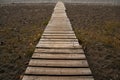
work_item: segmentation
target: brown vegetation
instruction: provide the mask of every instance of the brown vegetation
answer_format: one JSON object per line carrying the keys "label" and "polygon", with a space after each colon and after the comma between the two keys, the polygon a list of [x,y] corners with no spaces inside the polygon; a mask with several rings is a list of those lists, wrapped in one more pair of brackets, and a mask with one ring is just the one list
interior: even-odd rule
{"label": "brown vegetation", "polygon": [[9,5],[1,5],[0,8],[0,80],[18,80],[21,78],[21,74],[23,74],[25,70],[29,60],[34,50],[36,44],[40,38],[41,35],[49,20],[54,7],[54,4],[11,4]]}
{"label": "brown vegetation", "polygon": [[85,52],[86,55],[92,71],[95,78],[95,80],[120,80],[120,6],[112,6],[92,5],[74,4],[66,4],[67,9],[67,13],[69,17],[77,37],[78,37],[80,44],[82,44],[84,46]]}

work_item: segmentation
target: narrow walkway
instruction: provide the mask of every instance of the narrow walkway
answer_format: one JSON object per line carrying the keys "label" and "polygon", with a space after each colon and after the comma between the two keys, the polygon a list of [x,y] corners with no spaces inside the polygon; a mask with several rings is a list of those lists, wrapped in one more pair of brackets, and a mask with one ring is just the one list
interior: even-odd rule
{"label": "narrow walkway", "polygon": [[37,45],[31,60],[30,61],[25,73],[23,80],[94,80],[92,76],[92,74],[87,62],[84,52],[81,45],[79,45],[78,41],[73,31],[69,20],[66,14],[64,5],[62,2],[58,2],[55,7],[51,19],[44,32],[42,36],[42,37]]}

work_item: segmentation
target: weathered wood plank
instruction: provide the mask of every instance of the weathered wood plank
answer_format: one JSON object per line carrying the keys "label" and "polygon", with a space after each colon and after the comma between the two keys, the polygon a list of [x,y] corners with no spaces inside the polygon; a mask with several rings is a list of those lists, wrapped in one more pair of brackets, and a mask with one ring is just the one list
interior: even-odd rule
{"label": "weathered wood plank", "polygon": [[72,43],[76,44],[80,44],[76,41],[68,41],[66,40],[67,41],[62,40],[64,41],[60,40],[62,41],[52,40],[48,41],[50,40],[42,40],[37,43],[39,44],[74,44]]}
{"label": "weathered wood plank", "polygon": [[80,44],[77,42],[66,42],[54,41],[41,41],[37,44],[67,44],[65,45],[69,44],[67,45],[71,44],[73,45],[76,44]]}
{"label": "weathered wood plank", "polygon": [[54,16],[59,17],[67,17],[66,13],[56,13],[58,14],[54,13],[53,12],[52,17],[56,17]]}
{"label": "weathered wood plank", "polygon": [[44,33],[50,33],[59,34],[57,33],[63,34],[74,33],[73,31],[44,31]]}
{"label": "weathered wood plank", "polygon": [[88,64],[86,60],[43,60],[35,59],[31,59],[29,65],[32,66],[44,66],[48,67],[46,66],[53,67],[88,67]]}
{"label": "weathered wood plank", "polygon": [[79,45],[78,40],[75,35],[73,29],[72,29],[70,21],[67,16],[65,12],[66,9],[63,3],[61,2],[59,2],[57,3],[51,18],[42,36],[42,37],[37,45],[33,55],[26,70],[23,80],[94,80],[94,77],[93,79],[91,71],[89,68],[88,62],[87,62],[85,54],[83,54],[84,52],[81,45]]}
{"label": "weathered wood plank", "polygon": [[[69,22],[71,21],[67,18],[61,17],[51,17],[50,21],[48,22],[50,23],[56,21],[54,22],[59,21],[63,22],[64,21],[67,22],[65,21]],[[54,15],[54,13],[57,14],[61,14],[59,13],[63,14],[60,12],[53,12]],[[68,27],[70,27],[69,25]],[[62,20],[63,20],[63,21],[62,21]]]}
{"label": "weathered wood plank", "polygon": [[33,74],[38,75],[85,75],[83,76],[87,75],[91,75],[91,70],[88,68],[52,68],[38,67],[27,67],[27,69],[25,73],[26,74],[31,74],[35,75]]}
{"label": "weathered wood plank", "polygon": [[[64,30],[68,31],[72,31],[72,28],[68,27],[61,26],[57,25],[59,26],[54,26],[50,27],[52,26],[47,26],[46,29],[46,31],[54,31],[59,29],[59,31],[66,31]],[[65,26],[66,26],[66,25],[65,24]]]}
{"label": "weathered wood plank", "polygon": [[40,39],[40,41],[56,41],[69,42],[75,42],[79,40],[77,39]]}
{"label": "weathered wood plank", "polygon": [[[52,26],[48,25],[46,28],[47,31],[47,29],[51,29],[51,31],[54,31],[52,29],[62,29],[64,32],[64,29],[69,29],[69,31],[73,31],[72,30],[71,26],[70,28],[69,25],[62,25],[64,26],[56,25]],[[49,23],[52,24],[54,22]],[[61,30],[59,30],[59,31],[60,31]]]}
{"label": "weathered wood plank", "polygon": [[35,47],[39,48],[82,48],[80,45],[73,42],[74,43],[68,44],[58,44],[60,43],[56,44],[44,44],[40,43],[42,44],[36,44],[38,45]]}
{"label": "weathered wood plank", "polygon": [[[70,26],[62,26],[63,24],[67,24],[67,25],[71,24],[69,19],[66,17],[67,18],[63,17],[58,17],[56,16],[55,18],[55,16],[51,18],[48,25],[52,23],[55,24],[55,23],[59,24],[61,21],[61,26],[59,27],[66,27],[73,28]],[[57,25],[53,25],[53,27],[55,26]],[[52,27],[52,26],[51,25],[51,27]]]}
{"label": "weathered wood plank", "polygon": [[[70,28],[71,24],[67,23],[61,23],[63,24],[57,23],[49,23],[48,26],[55,26],[53,25],[60,26],[69,26]],[[60,18],[61,18],[61,17],[60,16]]]}
{"label": "weathered wood plank", "polygon": [[75,36],[75,34],[43,34],[43,36],[50,36],[48,35],[53,36],[65,36],[63,35],[70,36]]}
{"label": "weathered wood plank", "polygon": [[50,48],[52,49],[35,49],[34,53],[35,52],[37,52],[42,53],[40,52],[49,53],[65,53],[78,54],[84,53],[83,49],[54,49]]}
{"label": "weathered wood plank", "polygon": [[68,38],[72,39],[76,39],[76,36],[68,36],[66,35],[62,36],[64,35],[60,36],[56,36],[50,35],[46,36],[48,35],[44,36],[44,35],[40,38],[45,38],[52,39],[50,38],[55,39],[62,39],[60,38],[65,39],[70,39]]}
{"label": "weathered wood plank", "polygon": [[57,30],[62,31],[70,31],[71,30],[72,32],[72,27],[71,29],[69,28],[46,28],[46,31],[51,31],[49,30],[55,31],[59,31]]}
{"label": "weathered wood plank", "polygon": [[23,79],[24,80],[94,80],[92,76],[29,76],[25,75]]}
{"label": "weathered wood plank", "polygon": [[62,59],[67,60],[67,59],[71,60],[70,59],[72,60],[75,59],[73,60],[78,59],[86,59],[86,58],[84,54],[66,54],[68,53],[64,54],[57,54],[43,53],[34,53],[32,57],[33,58],[47,59]]}

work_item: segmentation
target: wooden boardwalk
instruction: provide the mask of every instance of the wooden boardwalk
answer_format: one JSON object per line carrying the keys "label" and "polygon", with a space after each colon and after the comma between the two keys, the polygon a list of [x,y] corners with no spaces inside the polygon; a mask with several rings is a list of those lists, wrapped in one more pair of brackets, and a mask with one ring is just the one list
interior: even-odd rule
{"label": "wooden boardwalk", "polygon": [[42,36],[42,37],[37,45],[32,57],[26,70],[24,76],[22,80],[94,80],[85,55],[81,45],[79,45],[78,40],[75,35],[73,30],[72,29],[70,22],[67,16],[65,10],[67,9],[63,6],[65,5],[61,2],[59,2],[56,4],[56,8],[55,6],[54,11],[48,25],[47,26]]}

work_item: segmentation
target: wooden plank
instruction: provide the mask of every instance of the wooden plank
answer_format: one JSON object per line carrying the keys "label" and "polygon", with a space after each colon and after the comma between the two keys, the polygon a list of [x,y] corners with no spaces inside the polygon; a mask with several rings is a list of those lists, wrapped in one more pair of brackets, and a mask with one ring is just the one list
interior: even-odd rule
{"label": "wooden plank", "polygon": [[37,46],[35,47],[40,48],[83,48],[78,44],[74,43],[68,44],[58,44],[60,43],[56,44],[50,44],[52,43],[48,44],[44,44],[40,43],[42,44],[37,44]]}
{"label": "wooden plank", "polygon": [[54,24],[50,22],[47,26],[46,28],[50,26],[50,27],[54,26],[53,27],[55,26],[60,27],[68,27],[66,28],[71,27],[71,24],[66,23],[68,24],[63,23],[65,24],[58,24],[60,23]]}
{"label": "wooden plank", "polygon": [[70,59],[68,60],[72,59],[71,60],[75,59],[73,60],[78,59],[86,59],[85,55],[83,54],[57,54],[43,53],[34,53],[32,56],[32,58],[36,58],[45,59],[63,59],[65,60]]}
{"label": "wooden plank", "polygon": [[53,28],[46,28],[46,31],[52,31],[50,30],[55,31],[59,31],[57,30],[62,31],[72,31],[72,28],[63,28],[61,27],[57,28],[51,27]]}
{"label": "wooden plank", "polygon": [[[66,25],[70,25],[70,23],[67,17],[57,17],[57,16],[55,16],[51,18],[51,20],[48,25],[50,25],[50,24],[55,24],[54,26],[56,26],[56,24],[60,24],[61,21],[61,28],[65,23]],[[65,26],[65,27],[70,27],[71,28],[71,26]],[[54,21],[53,19],[55,19]],[[63,19],[63,22],[62,19]],[[63,18],[64,18],[64,19]],[[59,21],[59,22],[58,21]]]}
{"label": "wooden plank", "polygon": [[66,17],[66,13],[62,13],[60,12],[54,13],[54,11],[52,15],[63,15],[61,16],[65,15]]}
{"label": "wooden plank", "polygon": [[[71,21],[67,18],[59,18],[55,17],[53,18],[51,17],[50,21],[54,21],[58,20],[63,21],[69,21],[69,22]],[[54,13],[58,14],[56,13],[61,13],[63,12],[58,12],[54,11],[56,12],[52,12]]]}
{"label": "wooden plank", "polygon": [[41,37],[40,41],[58,41],[67,42],[65,41],[70,42],[75,42],[79,40],[77,39],[42,39]]}
{"label": "wooden plank", "polygon": [[[49,23],[59,21],[61,21],[63,24],[63,22],[67,22],[70,23],[69,19],[68,18],[60,17],[52,17],[49,22]],[[57,23],[58,23],[59,22],[57,22]]]}
{"label": "wooden plank", "polygon": [[68,31],[64,32],[66,31],[56,31],[52,30],[48,31],[49,30],[46,31],[45,29],[44,33],[52,33],[56,34],[59,33],[64,34],[62,33],[67,34],[73,33],[74,35],[74,32],[72,30]]}
{"label": "wooden plank", "polygon": [[[58,28],[60,32],[61,28],[63,30],[67,30],[72,31],[72,28],[71,27],[67,27],[66,25],[66,27],[62,26],[51,26],[49,27],[50,26],[46,27],[45,31],[46,30],[51,29],[51,31],[55,30],[56,29],[57,30]],[[52,29],[53,29],[54,30],[52,30]]]}
{"label": "wooden plank", "polygon": [[73,47],[73,44],[80,44],[77,42],[69,42],[65,41],[67,42],[55,41],[39,41],[38,45],[39,44],[67,44],[65,45],[69,44],[67,45],[72,44]]}
{"label": "wooden plank", "polygon": [[61,25],[61,24],[58,23],[56,24],[51,21],[47,26],[46,28],[50,27],[49,28],[51,27],[52,28],[56,26],[58,29],[58,27],[65,28],[65,27],[68,28],[72,29],[71,24],[67,24],[69,23],[65,24],[65,23]]}
{"label": "wooden plank", "polygon": [[[71,27],[71,24],[67,21],[66,23],[64,22],[60,24],[60,23],[55,23],[51,21],[47,26],[60,26],[61,24],[61,28],[62,26]],[[55,18],[65,18],[63,17],[52,17]]]}
{"label": "wooden plank", "polygon": [[57,6],[56,4],[56,8],[55,6],[54,11],[60,10],[64,10],[65,12],[66,8],[63,6],[65,5],[61,5]]}
{"label": "wooden plank", "polygon": [[62,10],[56,10],[52,13],[64,13],[66,11]]}
{"label": "wooden plank", "polygon": [[48,49],[52,48],[57,49],[59,48],[62,49],[66,48],[64,49],[68,48],[66,49],[70,48],[68,49],[75,49],[73,48],[80,49],[81,47],[82,46],[78,46],[70,44],[68,45],[69,44],[64,44],[67,46],[65,46],[61,44],[54,45],[52,44],[40,44],[42,45],[37,45],[36,48]]}
{"label": "wooden plank", "polygon": [[23,78],[23,80],[94,80],[92,76],[29,76],[25,75]]}
{"label": "wooden plank", "polygon": [[73,43],[77,44],[78,43],[79,45],[78,41],[68,41],[64,40],[66,41],[62,40],[64,41],[51,40],[41,40],[37,43],[40,44],[41,43],[48,44],[46,43],[56,44],[54,43],[59,44],[69,44]]}
{"label": "wooden plank", "polygon": [[64,13],[65,13],[65,10],[64,10],[58,9],[60,10],[54,10],[54,12],[56,12],[61,13],[59,12]]}
{"label": "wooden plank", "polygon": [[35,75],[33,74],[38,75],[85,75],[83,76],[87,75],[91,75],[91,72],[89,68],[52,68],[38,67],[27,67],[27,69],[25,73],[26,74],[31,74]]}
{"label": "wooden plank", "polygon": [[75,34],[43,34],[43,36],[50,36],[48,35],[53,36],[65,36],[63,35],[70,36],[75,36]]}
{"label": "wooden plank", "polygon": [[72,29],[74,29],[67,24],[63,25],[62,26],[57,24],[58,25],[51,25],[53,22],[52,21],[48,22],[51,24],[49,25],[48,24],[45,30],[48,28],[56,28],[54,27],[59,28],[63,28]]}
{"label": "wooden plank", "polygon": [[[65,24],[64,26],[56,25],[56,26],[47,26],[45,30],[51,29],[51,30],[48,31],[54,31],[54,30],[62,31],[62,30],[65,31],[66,30],[66,31],[72,31],[73,29],[71,27],[67,27]],[[68,26],[70,26],[68,25]],[[63,29],[61,30],[61,29]],[[52,29],[53,29],[53,30]],[[58,29],[59,29],[59,30]]]}
{"label": "wooden plank", "polygon": [[52,17],[56,16],[59,17],[67,17],[66,13],[56,13],[58,14],[54,13],[53,12]]}
{"label": "wooden plank", "polygon": [[40,38],[44,38],[53,39],[76,39],[76,36],[68,36],[64,35],[66,36],[43,36]]}
{"label": "wooden plank", "polygon": [[35,52],[37,52],[42,53],[40,52],[49,53],[66,53],[75,54],[79,54],[84,53],[83,49],[54,49],[50,48],[52,49],[35,49],[34,53]]}
{"label": "wooden plank", "polygon": [[74,33],[73,31],[44,31],[44,33],[52,33],[57,34],[58,33],[63,34]]}
{"label": "wooden plank", "polygon": [[35,59],[31,59],[29,65],[32,66],[43,66],[48,67],[46,66],[51,67],[88,67],[88,64],[86,60],[47,60]]}

